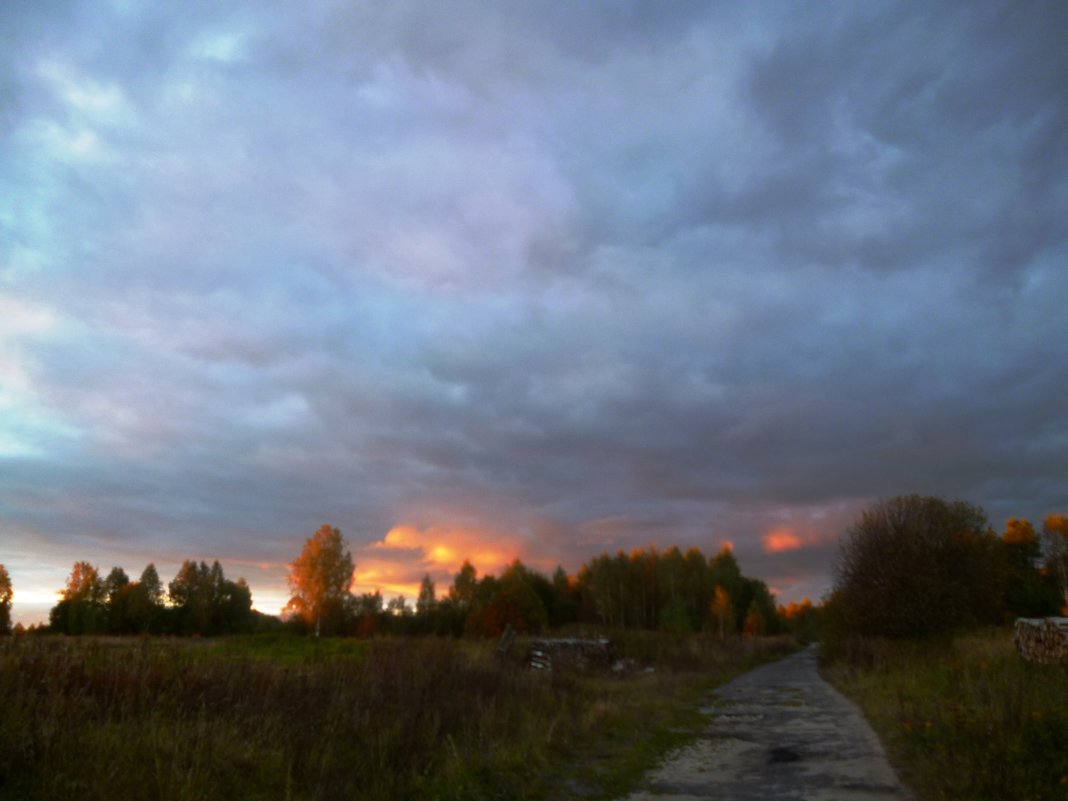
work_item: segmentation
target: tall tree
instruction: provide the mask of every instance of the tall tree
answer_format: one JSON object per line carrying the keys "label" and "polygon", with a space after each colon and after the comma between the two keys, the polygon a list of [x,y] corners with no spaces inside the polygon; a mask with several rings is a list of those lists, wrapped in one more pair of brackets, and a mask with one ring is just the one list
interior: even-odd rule
{"label": "tall tree", "polygon": [[463,611],[469,610],[475,598],[478,584],[477,571],[469,560],[465,560],[459,571],[455,576],[452,586],[449,591],[449,598],[456,607]]}
{"label": "tall tree", "polygon": [[75,563],[57,604],[50,612],[50,627],[57,632],[72,634],[93,634],[102,632],[105,628],[106,610],[104,605],[105,589],[97,568],[86,561],[80,561]]}
{"label": "tall tree", "polygon": [[349,595],[354,567],[351,555],[339,530],[325,523],[313,536],[307,539],[301,554],[290,566],[289,586],[293,595],[285,608],[313,628],[317,636],[322,632],[331,633],[340,629]]}
{"label": "tall tree", "polygon": [[435,584],[429,574],[425,574],[421,582],[419,594],[416,603],[416,610],[419,615],[424,616],[429,615],[437,605]]}
{"label": "tall tree", "polygon": [[733,598],[738,591],[743,581],[743,576],[735,555],[730,547],[725,546],[714,556],[709,559],[710,578],[713,583],[724,587]]}
{"label": "tall tree", "polygon": [[705,558],[702,552],[695,547],[691,547],[684,555],[685,564],[684,571],[684,596],[687,600],[689,615],[692,627],[696,630],[702,627],[707,619],[713,596],[714,586],[710,580],[710,572]]}
{"label": "tall tree", "polygon": [[150,562],[144,569],[138,581],[130,586],[128,615],[131,630],[138,633],[159,632],[163,629],[165,610],[163,606],[163,585],[154,564]]}
{"label": "tall tree", "polygon": [[0,563],[0,635],[8,634],[11,629],[11,609],[13,598],[13,590],[10,577],[4,565]]}
{"label": "tall tree", "polygon": [[104,581],[104,594],[108,603],[114,603],[121,590],[129,584],[130,580],[122,567],[115,566]]}
{"label": "tall tree", "polygon": [[69,576],[61,596],[63,600],[74,601],[103,602],[105,590],[97,568],[86,561],[80,561],[75,563]]}
{"label": "tall tree", "polygon": [[1046,564],[1047,568],[1057,583],[1064,606],[1064,611],[1068,614],[1068,516],[1061,514],[1050,514],[1044,520],[1042,542],[1045,553]]}
{"label": "tall tree", "polygon": [[127,575],[122,567],[117,566],[113,568],[104,581],[104,592],[107,614],[107,629],[109,633],[116,634],[133,633],[136,629],[132,618],[136,585],[132,585]]}
{"label": "tall tree", "polygon": [[221,633],[232,633],[251,630],[253,623],[251,588],[243,577],[239,577],[235,583],[224,579],[218,601],[218,609],[216,617],[216,630]]}
{"label": "tall tree", "polygon": [[161,604],[163,599],[163,586],[154,563],[149,563],[144,569],[140,577],[139,582],[143,592],[148,600],[154,604]]}
{"label": "tall tree", "polygon": [[176,617],[178,633],[210,635],[213,603],[213,591],[211,570],[203,560],[199,562],[187,559],[183,563],[175,577],[168,585],[168,595]]}
{"label": "tall tree", "polygon": [[733,628],[733,615],[730,594],[722,584],[716,584],[710,610],[713,619],[717,625],[720,641],[724,640],[729,627]]}
{"label": "tall tree", "polygon": [[1003,575],[1004,588],[1003,605],[1006,617],[1040,617],[1057,613],[1061,605],[1055,585],[1037,569],[1042,557],[1042,547],[1035,529],[1027,519],[1008,519],[999,544]]}
{"label": "tall tree", "polygon": [[622,626],[625,622],[618,613],[619,607],[618,599],[620,592],[619,582],[615,575],[618,571],[618,560],[614,560],[607,553],[603,553],[580,567],[578,581],[581,588],[584,605],[595,618],[603,625],[610,627]]}
{"label": "tall tree", "polygon": [[556,627],[577,621],[579,606],[577,584],[568,575],[563,566],[557,566],[551,578],[552,601],[548,606],[549,620],[550,626]]}
{"label": "tall tree", "polygon": [[746,579],[743,575],[735,555],[729,546],[724,546],[717,554],[709,559],[709,580],[715,586],[722,586],[728,594],[733,617],[726,625],[727,632],[733,634],[742,630],[746,613],[751,600],[750,588]]}

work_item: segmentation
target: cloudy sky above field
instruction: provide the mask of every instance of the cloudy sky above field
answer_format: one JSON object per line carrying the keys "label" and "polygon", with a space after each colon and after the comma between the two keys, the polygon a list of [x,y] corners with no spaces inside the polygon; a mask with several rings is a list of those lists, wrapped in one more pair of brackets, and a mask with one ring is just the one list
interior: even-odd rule
{"label": "cloudy sky above field", "polygon": [[152,560],[167,581],[183,558],[219,558],[228,576],[247,575],[259,607],[275,612],[284,600],[286,565],[323,521],[339,526],[355,552],[358,590],[408,591],[425,571],[444,583],[466,555],[491,572],[515,555],[540,568],[575,568],[594,553],[651,544],[735,548],[743,568],[791,599],[825,592],[838,534],[866,503],[908,491],[980,503],[998,528],[1006,518],[1068,510],[1068,6],[1064,3],[431,3],[147,3],[92,1],[0,5],[0,557],[16,584],[16,611],[47,610],[75,559],[137,573]]}

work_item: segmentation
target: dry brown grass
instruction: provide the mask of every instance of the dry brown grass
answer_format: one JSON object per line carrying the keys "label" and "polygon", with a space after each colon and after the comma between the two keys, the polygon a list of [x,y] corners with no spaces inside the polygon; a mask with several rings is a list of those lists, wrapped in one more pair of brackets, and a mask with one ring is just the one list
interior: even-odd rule
{"label": "dry brown grass", "polygon": [[860,704],[907,779],[923,799],[953,799],[959,801],[1063,801],[1068,798],[1068,665],[1036,665],[1022,661],[1014,651],[1011,631],[999,630],[939,644],[871,641],[853,646],[850,659],[839,659],[825,668],[825,674],[836,686]]}
{"label": "dry brown grass", "polygon": [[[566,797],[576,786],[589,796],[610,791],[650,755],[649,746],[677,715],[679,700],[700,683],[723,680],[784,645],[722,647],[712,641],[636,638],[622,647],[657,669],[624,677],[532,672],[495,657],[492,644],[436,639],[319,642],[285,638],[247,638],[228,641],[112,640],[19,637],[0,643],[0,799],[112,799],[116,797],[171,799],[462,799]],[[607,770],[589,770],[589,763],[608,765]],[[644,741],[638,723],[647,724]]]}

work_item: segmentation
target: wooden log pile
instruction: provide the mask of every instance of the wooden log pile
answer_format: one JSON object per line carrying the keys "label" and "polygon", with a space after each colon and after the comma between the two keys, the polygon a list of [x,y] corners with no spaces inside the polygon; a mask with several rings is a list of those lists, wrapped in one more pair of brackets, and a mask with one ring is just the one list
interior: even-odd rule
{"label": "wooden log pile", "polygon": [[1021,618],[1016,620],[1014,627],[1014,638],[1017,651],[1026,660],[1042,663],[1068,662],[1068,618],[1063,617],[1055,618]]}
{"label": "wooden log pile", "polygon": [[610,668],[614,661],[614,650],[609,640],[602,639],[561,638],[536,640],[531,644],[526,660],[529,667],[536,670],[561,669],[570,669],[581,670]]}

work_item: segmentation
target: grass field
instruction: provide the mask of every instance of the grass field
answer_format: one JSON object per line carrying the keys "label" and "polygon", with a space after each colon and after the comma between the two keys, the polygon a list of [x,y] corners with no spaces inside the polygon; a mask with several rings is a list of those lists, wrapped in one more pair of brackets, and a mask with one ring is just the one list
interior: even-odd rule
{"label": "grass field", "polygon": [[694,714],[687,702],[695,694],[792,647],[784,640],[737,641],[724,646],[711,639],[632,634],[619,640],[622,653],[655,670],[616,675],[532,672],[521,667],[522,642],[507,660],[496,659],[492,643],[437,639],[317,640],[277,636],[198,641],[16,637],[0,642],[0,799],[113,799],[117,797],[169,799],[473,799],[608,798],[620,792],[668,748],[685,738]]}
{"label": "grass field", "polygon": [[960,801],[1063,801],[1068,798],[1068,665],[1039,665],[1023,662],[1015,652],[1010,631],[1000,630],[941,644],[866,643],[825,667],[825,676],[861,706],[907,782],[922,801],[941,799]]}

